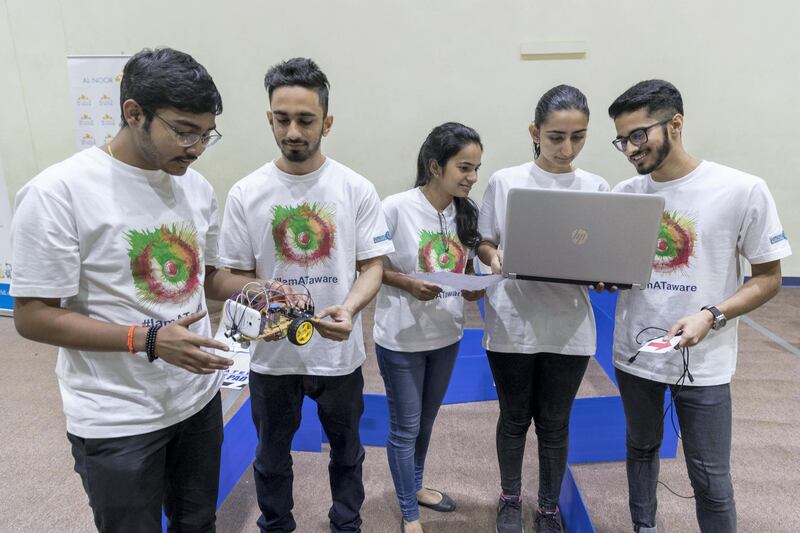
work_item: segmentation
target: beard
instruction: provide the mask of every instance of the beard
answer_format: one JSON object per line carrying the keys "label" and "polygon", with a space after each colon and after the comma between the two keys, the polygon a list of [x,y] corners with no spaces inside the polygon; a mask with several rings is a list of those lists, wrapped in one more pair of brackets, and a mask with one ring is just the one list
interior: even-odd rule
{"label": "beard", "polygon": [[655,170],[659,168],[671,151],[671,143],[668,136],[664,134],[664,139],[662,143],[655,151],[655,161],[649,165],[641,167],[636,167],[638,174],[643,175],[650,174]]}
{"label": "beard", "polygon": [[316,154],[319,150],[322,134],[321,132],[314,142],[308,142],[293,144],[287,144],[284,140],[280,144],[280,149],[283,156],[289,161],[295,163],[305,162]]}
{"label": "beard", "polygon": [[146,163],[148,169],[158,169],[171,175],[182,176],[187,172],[189,165],[198,158],[186,155],[186,154],[167,160],[152,139],[151,124],[142,132],[136,136],[136,147],[139,152],[139,156]]}

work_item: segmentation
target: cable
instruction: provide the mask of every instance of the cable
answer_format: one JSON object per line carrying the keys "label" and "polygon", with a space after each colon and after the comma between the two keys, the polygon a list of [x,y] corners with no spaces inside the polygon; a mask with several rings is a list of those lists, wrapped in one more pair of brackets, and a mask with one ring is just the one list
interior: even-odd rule
{"label": "cable", "polygon": [[658,484],[662,485],[663,486],[670,492],[674,495],[681,498],[686,499],[695,499],[694,495],[689,496],[685,496],[678,493],[671,489],[667,484],[660,480],[658,480]]}
{"label": "cable", "polygon": [[[670,402],[664,412],[662,419],[662,426],[668,412],[670,415],[670,421],[674,431],[678,439],[682,441],[682,438],[676,424],[675,419],[676,410],[675,402],[683,388],[688,377],[690,383],[694,383],[694,379],[689,369],[690,357],[690,353],[688,345],[681,347],[675,347],[680,351],[682,359],[682,372],[679,378],[670,388]],[[645,327],[637,333],[635,340],[638,346],[664,336],[669,331],[659,327]],[[657,483],[663,485],[668,491],[677,496],[686,499],[695,499],[695,495],[689,496],[684,496],[671,489],[667,484],[660,480]],[[647,331],[658,331],[660,334],[644,341],[641,340],[642,335]],[[628,359],[628,363],[633,363],[641,352],[637,351],[633,356]]]}

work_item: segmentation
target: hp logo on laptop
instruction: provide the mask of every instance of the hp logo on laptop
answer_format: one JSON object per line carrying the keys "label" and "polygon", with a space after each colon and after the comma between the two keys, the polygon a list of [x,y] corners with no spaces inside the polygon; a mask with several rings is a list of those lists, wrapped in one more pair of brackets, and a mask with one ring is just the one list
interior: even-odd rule
{"label": "hp logo on laptop", "polygon": [[581,245],[585,243],[588,239],[588,232],[584,229],[578,228],[573,230],[571,234],[571,238],[572,242],[576,245]]}

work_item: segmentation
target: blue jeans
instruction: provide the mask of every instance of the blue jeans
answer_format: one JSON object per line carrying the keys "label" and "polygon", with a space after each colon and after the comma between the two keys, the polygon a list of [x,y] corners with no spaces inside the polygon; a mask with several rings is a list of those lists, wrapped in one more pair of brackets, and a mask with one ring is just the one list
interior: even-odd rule
{"label": "blue jeans", "polygon": [[80,476],[91,506],[97,531],[112,533],[162,533],[161,518],[162,504],[168,520],[167,528],[168,532],[192,532],[213,533],[215,529],[223,425],[220,394],[218,393],[203,409],[186,420],[165,428],[145,434],[112,438],[83,438],[67,433],[75,463],[74,469]]}
{"label": "blue jeans", "polygon": [[496,386],[500,410],[496,433],[497,454],[501,477],[501,488],[505,495],[520,495],[522,486],[522,468],[527,432],[533,419],[538,443],[539,482],[538,501],[539,508],[550,511],[557,507],[568,456],[569,422],[572,405],[589,362],[590,357],[543,353],[531,354],[507,353],[486,351]]}
{"label": "blue jeans", "polygon": [[[688,473],[695,497],[697,518],[701,531],[705,533],[731,533],[736,531],[736,512],[730,472],[731,432],[732,422],[730,384],[713,386],[685,386],[681,388],[670,385],[678,418]],[[635,528],[655,527],[657,503],[656,493],[659,471],[659,454],[664,428],[664,397],[667,384],[638,377],[616,369],[616,375],[626,417],[627,471],[631,517]]]}
{"label": "blue jeans", "polygon": [[422,487],[425,460],[435,419],[447,389],[458,352],[459,342],[435,350],[416,352],[398,352],[376,345],[377,361],[385,384],[390,418],[390,429],[387,445],[388,460],[403,518],[409,522],[420,519],[416,494]]}
{"label": "blue jeans", "polygon": [[303,399],[306,395],[317,402],[319,419],[330,444],[329,479],[332,498],[332,505],[328,514],[331,532],[361,532],[360,509],[364,500],[362,469],[365,453],[360,441],[359,424],[363,409],[363,377],[360,367],[350,374],[341,376],[288,375],[276,376],[250,372],[250,385],[252,414],[259,440],[253,465],[258,505],[262,513],[256,522],[262,532],[292,532],[297,527],[292,515],[293,501],[293,475],[291,451],[292,440],[300,424]]}

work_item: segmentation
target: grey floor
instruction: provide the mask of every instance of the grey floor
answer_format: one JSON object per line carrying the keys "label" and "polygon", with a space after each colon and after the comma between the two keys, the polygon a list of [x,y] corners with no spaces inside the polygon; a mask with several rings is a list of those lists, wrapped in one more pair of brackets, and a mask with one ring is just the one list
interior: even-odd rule
{"label": "grey floor", "polygon": [[[774,300],[741,322],[738,370],[733,382],[734,414],[733,469],[740,532],[800,532],[800,412],[800,289],[786,288]],[[77,475],[73,471],[54,372],[55,349],[21,339],[14,330],[11,319],[0,319],[0,335],[4,340],[0,356],[5,371],[0,376],[2,446],[0,450],[0,532],[92,532],[91,514]],[[458,503],[458,511],[445,515],[423,509],[422,520],[426,532],[494,532],[494,516],[499,480],[495,458],[494,431],[497,414],[497,402],[443,406],[437,421],[426,468],[426,485],[447,491]],[[572,466],[597,532],[629,531],[624,463],[597,463]],[[327,532],[327,510],[330,504],[325,453],[295,453],[295,513],[299,532]],[[364,532],[399,531],[399,514],[383,448],[368,448],[364,471],[366,499],[363,509]],[[218,513],[218,532],[256,532],[257,511],[251,472],[246,472]],[[679,498],[659,488],[659,527],[661,532],[696,532],[693,501]],[[677,459],[661,461],[661,479],[680,494],[691,494],[680,449]],[[614,394],[616,389],[593,361],[578,395],[583,396]],[[535,453],[528,452],[525,463],[526,530],[532,531],[532,513],[537,483]],[[369,338],[369,356],[364,368],[366,392],[383,392]],[[530,432],[528,450],[536,450],[535,436]],[[478,326],[477,312],[470,310],[471,326]],[[365,322],[372,320],[366,311]]]}

